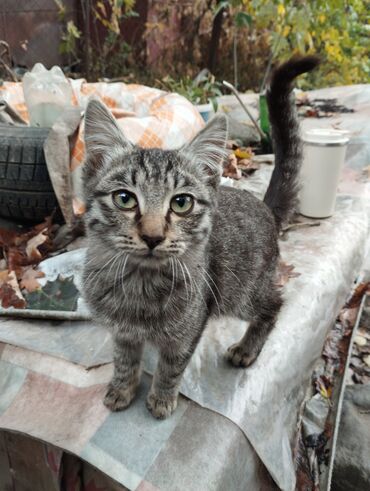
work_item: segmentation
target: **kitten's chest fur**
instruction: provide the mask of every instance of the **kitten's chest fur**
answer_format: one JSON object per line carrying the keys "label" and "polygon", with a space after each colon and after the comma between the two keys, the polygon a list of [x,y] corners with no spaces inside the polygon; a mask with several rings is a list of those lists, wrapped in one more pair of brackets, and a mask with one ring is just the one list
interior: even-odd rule
{"label": "kitten's chest fur", "polygon": [[[159,336],[170,337],[177,319],[186,315],[190,303],[193,315],[201,307],[201,301],[204,297],[203,286],[195,286],[179,266],[173,269],[168,267],[160,270],[155,268],[146,270],[129,264],[122,278],[107,268],[102,270],[97,279],[99,284],[98,291],[94,279],[94,273],[87,268],[85,270],[85,295],[97,318],[115,327],[119,326],[135,335],[153,340]],[[89,255],[94,255],[92,247]],[[89,286],[89,275],[92,280]]]}

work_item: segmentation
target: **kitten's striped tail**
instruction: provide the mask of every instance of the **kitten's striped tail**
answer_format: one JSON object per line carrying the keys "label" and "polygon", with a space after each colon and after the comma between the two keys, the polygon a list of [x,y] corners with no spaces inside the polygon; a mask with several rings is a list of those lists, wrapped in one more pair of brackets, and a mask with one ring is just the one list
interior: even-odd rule
{"label": "kitten's striped tail", "polygon": [[299,132],[299,122],[294,99],[291,95],[293,81],[299,75],[312,70],[319,64],[319,59],[314,56],[295,56],[276,68],[272,74],[266,96],[268,105],[275,157],[275,166],[270,183],[265,196],[264,201],[273,212],[278,228],[285,222],[296,209],[298,202],[298,176],[302,160],[302,144]]}

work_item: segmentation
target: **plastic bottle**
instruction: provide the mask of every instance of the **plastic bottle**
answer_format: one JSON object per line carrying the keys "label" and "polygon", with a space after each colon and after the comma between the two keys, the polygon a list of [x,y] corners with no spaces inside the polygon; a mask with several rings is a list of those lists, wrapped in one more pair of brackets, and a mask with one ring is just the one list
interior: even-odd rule
{"label": "plastic bottle", "polygon": [[60,67],[54,66],[51,70],[47,70],[41,63],[37,63],[30,72],[26,73],[23,78],[23,88],[26,105],[29,113],[30,121],[30,126],[47,127],[51,127],[67,106],[72,106],[72,88],[68,80],[65,76]]}

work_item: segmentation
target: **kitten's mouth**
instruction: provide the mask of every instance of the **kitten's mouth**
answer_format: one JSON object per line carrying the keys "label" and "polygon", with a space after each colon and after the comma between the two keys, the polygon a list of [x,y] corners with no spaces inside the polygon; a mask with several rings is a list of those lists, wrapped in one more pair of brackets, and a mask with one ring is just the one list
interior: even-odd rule
{"label": "kitten's mouth", "polygon": [[144,256],[147,260],[155,262],[156,261],[162,262],[167,261],[170,257],[170,255],[166,252],[164,251],[148,250]]}
{"label": "kitten's mouth", "polygon": [[171,261],[171,258],[175,258],[181,256],[183,252],[183,250],[172,247],[168,249],[160,248],[140,248],[130,251],[130,258],[135,262],[141,265],[155,266],[167,264]]}
{"label": "kitten's mouth", "polygon": [[140,264],[151,265],[155,265],[167,263],[171,256],[171,255],[164,251],[154,250],[148,249],[148,250],[137,252],[130,256],[134,258],[140,262]]}

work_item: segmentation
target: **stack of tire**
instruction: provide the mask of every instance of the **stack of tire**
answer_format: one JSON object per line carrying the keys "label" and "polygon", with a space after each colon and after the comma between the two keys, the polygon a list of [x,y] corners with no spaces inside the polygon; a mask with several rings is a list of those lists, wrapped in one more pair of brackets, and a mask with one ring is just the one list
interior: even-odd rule
{"label": "stack of tire", "polygon": [[12,126],[0,124],[0,216],[6,218],[24,222],[39,222],[59,209],[58,204],[49,175],[44,155],[43,146],[50,129],[24,126]]}

